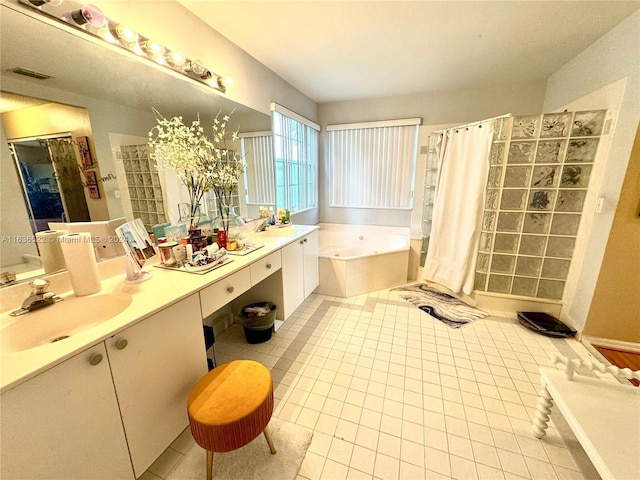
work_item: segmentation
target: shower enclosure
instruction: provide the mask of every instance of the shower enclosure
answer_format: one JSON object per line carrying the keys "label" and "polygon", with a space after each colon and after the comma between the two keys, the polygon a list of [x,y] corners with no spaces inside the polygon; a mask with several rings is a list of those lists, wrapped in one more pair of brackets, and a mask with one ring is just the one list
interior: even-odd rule
{"label": "shower enclosure", "polygon": [[[475,290],[513,296],[553,300],[562,299],[578,233],[592,170],[606,117],[606,110],[567,112],[501,118],[496,121],[494,137],[489,157],[490,166],[486,188],[485,201],[475,278]],[[423,212],[423,236],[429,237],[432,192],[435,188],[437,166],[436,135],[432,135],[429,140]]]}

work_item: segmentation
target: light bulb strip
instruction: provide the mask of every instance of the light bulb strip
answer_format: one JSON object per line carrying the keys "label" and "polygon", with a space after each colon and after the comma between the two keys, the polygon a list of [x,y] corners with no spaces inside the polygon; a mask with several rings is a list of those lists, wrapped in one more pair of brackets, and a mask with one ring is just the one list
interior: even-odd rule
{"label": "light bulb strip", "polygon": [[100,18],[102,11],[93,5],[83,4],[70,0],[66,0],[62,3],[52,0],[19,0],[20,3],[49,17],[73,27],[105,42],[119,47],[151,61],[156,64],[204,84],[221,92],[226,92],[225,80],[222,76],[212,72],[199,61],[187,58],[178,51],[166,47],[135,31],[128,25],[122,24],[104,15],[104,22],[87,21],[85,13],[89,10],[93,18]]}

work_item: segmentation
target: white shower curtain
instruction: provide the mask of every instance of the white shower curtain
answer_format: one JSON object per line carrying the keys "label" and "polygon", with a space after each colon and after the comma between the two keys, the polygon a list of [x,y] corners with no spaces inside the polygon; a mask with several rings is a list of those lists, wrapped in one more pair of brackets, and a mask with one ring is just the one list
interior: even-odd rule
{"label": "white shower curtain", "polygon": [[[175,225],[180,223],[180,218],[178,204],[184,203],[190,205],[189,192],[187,188],[177,175],[175,170],[168,168],[158,168],[158,173],[163,196],[163,200],[166,218],[167,221]],[[161,159],[156,161],[161,165]]]}
{"label": "white shower curtain", "polygon": [[455,292],[462,292],[469,294],[473,290],[475,265],[483,211],[483,201],[489,166],[488,158],[492,137],[492,123],[487,122],[479,125],[451,129],[443,133],[447,136],[440,144],[442,160],[435,195],[431,234],[423,274],[425,279],[438,283]]}

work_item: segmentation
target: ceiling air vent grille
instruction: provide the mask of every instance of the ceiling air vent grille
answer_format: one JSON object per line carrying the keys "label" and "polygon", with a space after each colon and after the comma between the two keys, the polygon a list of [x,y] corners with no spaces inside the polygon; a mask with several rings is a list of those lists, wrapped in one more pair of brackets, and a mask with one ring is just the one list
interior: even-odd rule
{"label": "ceiling air vent grille", "polygon": [[20,67],[16,67],[12,69],[9,70],[11,71],[17,74],[18,74],[30,77],[41,80],[44,80],[49,79],[54,77],[42,73],[27,69]]}

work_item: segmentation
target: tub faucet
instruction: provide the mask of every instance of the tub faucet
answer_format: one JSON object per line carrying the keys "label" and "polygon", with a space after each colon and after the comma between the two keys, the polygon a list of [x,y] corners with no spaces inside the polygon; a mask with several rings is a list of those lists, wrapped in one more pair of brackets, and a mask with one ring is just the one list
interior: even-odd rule
{"label": "tub faucet", "polygon": [[47,291],[50,282],[44,279],[36,278],[29,284],[32,289],[30,296],[25,299],[22,304],[22,307],[10,313],[11,316],[18,316],[63,300],[63,298],[56,296],[53,292]]}

